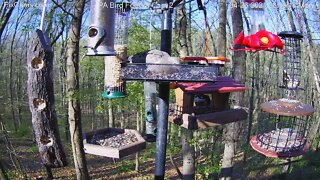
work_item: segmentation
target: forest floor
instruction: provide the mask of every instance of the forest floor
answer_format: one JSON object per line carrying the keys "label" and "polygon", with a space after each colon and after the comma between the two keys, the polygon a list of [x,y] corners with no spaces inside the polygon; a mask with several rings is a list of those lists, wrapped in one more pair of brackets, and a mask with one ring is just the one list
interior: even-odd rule
{"label": "forest floor", "polygon": [[[121,159],[115,159],[90,155],[86,154],[87,164],[90,176],[93,179],[153,179],[154,175],[154,167],[155,165],[154,160],[155,152],[145,150],[140,153],[139,160],[139,171],[135,171],[135,154],[130,155]],[[12,143],[14,146],[19,159],[21,164],[23,168],[27,174],[29,179],[35,179],[38,177],[46,177],[46,170],[42,165],[39,156],[37,147],[32,140],[22,140],[14,141],[13,139]],[[66,148],[68,160],[69,163],[67,167],[61,168],[52,169],[54,177],[54,179],[75,179],[75,172],[72,160],[72,153],[70,148]],[[165,177],[169,177],[169,179],[179,179],[178,173],[176,171],[169,158],[167,158],[166,167]],[[182,162],[181,157],[178,155],[173,157],[173,161],[178,164],[177,165],[182,172]],[[9,156],[3,156],[3,153],[0,159],[4,160],[6,169],[12,169],[11,165],[7,164],[10,162]],[[9,176],[12,177],[9,179],[20,179],[17,177],[15,177],[14,171],[8,171]],[[0,143],[0,148],[5,150],[4,143]]]}
{"label": "forest floor", "polygon": [[[287,161],[267,158],[252,151],[248,153],[249,155],[247,163],[245,167],[240,161],[242,153],[238,155],[235,164],[233,175],[233,179],[303,179],[314,180],[319,179],[320,171],[320,152],[311,152],[300,158],[296,159],[291,168],[287,173],[282,173],[287,166],[281,165]],[[88,168],[91,179],[135,179],[139,180],[154,179],[154,170],[155,164],[154,160],[155,154],[155,143],[147,143],[147,149],[141,152],[139,156],[139,171],[135,171],[135,154],[119,159],[115,159],[90,155],[86,154]],[[12,143],[18,155],[19,160],[29,179],[35,179],[38,177],[45,177],[47,176],[45,168],[42,166],[37,147],[31,139],[11,139]],[[54,179],[75,179],[75,174],[70,145],[65,147],[69,164],[67,167],[54,169],[53,170]],[[18,177],[10,164],[10,158],[3,143],[0,139],[0,160],[8,171],[7,172],[11,179],[22,179]],[[180,179],[178,174],[169,157],[170,153],[167,149],[167,156],[165,178],[174,180]],[[182,172],[182,159],[180,151],[172,154],[173,161]],[[198,174],[196,179],[207,179],[202,177]],[[208,178],[212,180],[217,178]]]}

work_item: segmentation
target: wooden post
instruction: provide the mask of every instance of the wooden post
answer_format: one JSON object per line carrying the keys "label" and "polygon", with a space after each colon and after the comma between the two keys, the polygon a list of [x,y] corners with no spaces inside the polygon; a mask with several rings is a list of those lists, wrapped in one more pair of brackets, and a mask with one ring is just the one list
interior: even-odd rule
{"label": "wooden post", "polygon": [[38,146],[41,159],[46,168],[52,168],[63,167],[67,165],[67,160],[60,137],[55,109],[55,104],[53,80],[52,74],[53,72],[53,52],[49,42],[44,33],[40,30],[37,30],[33,35],[31,43],[28,50],[27,58],[28,80],[27,85],[29,101],[29,107],[32,114],[32,121],[35,138]]}

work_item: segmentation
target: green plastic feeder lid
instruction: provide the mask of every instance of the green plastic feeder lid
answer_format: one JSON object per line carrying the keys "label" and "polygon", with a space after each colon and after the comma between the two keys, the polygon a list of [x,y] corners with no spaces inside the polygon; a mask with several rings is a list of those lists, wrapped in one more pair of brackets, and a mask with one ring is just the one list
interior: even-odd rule
{"label": "green plastic feeder lid", "polygon": [[127,94],[123,92],[117,91],[119,92],[110,92],[104,91],[103,96],[102,94],[103,98],[110,99],[123,98],[127,97]]}

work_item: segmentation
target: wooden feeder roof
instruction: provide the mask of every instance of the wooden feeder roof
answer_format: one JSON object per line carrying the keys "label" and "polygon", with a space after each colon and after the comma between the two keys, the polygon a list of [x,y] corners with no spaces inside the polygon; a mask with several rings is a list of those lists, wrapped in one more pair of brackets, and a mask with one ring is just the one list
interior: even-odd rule
{"label": "wooden feeder roof", "polygon": [[301,102],[297,100],[283,99],[278,99],[280,100],[275,100],[267,102],[261,104],[261,107],[262,111],[263,111],[279,115],[288,116],[307,116],[312,115],[315,111],[315,109],[310,105],[301,103]]}

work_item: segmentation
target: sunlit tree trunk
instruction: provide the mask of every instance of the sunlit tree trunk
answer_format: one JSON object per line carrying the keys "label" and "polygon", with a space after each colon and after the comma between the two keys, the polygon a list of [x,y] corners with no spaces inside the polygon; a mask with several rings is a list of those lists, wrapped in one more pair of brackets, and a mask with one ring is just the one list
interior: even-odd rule
{"label": "sunlit tree trunk", "polygon": [[[236,146],[238,135],[239,129],[240,127],[238,122],[234,123],[227,124],[224,134],[225,146],[223,158],[222,165],[221,175],[222,179],[230,179],[232,175],[233,169],[234,158],[236,151]],[[245,53],[241,51],[234,53],[233,57],[234,61],[232,61],[233,65],[233,78],[237,81],[244,83],[246,79],[246,68]],[[236,37],[243,30],[243,26],[242,15],[240,7],[240,0],[236,0],[238,6],[234,6],[231,10],[232,16],[233,36]],[[235,101],[234,105],[240,106],[244,106],[244,93],[240,92],[236,92],[238,93],[233,93],[233,98]],[[239,48],[238,46],[234,48]]]}
{"label": "sunlit tree trunk", "polygon": [[89,179],[89,175],[87,167],[85,155],[83,147],[82,129],[81,120],[81,113],[79,95],[79,50],[80,32],[83,12],[85,4],[85,0],[76,0],[74,10],[71,26],[69,33],[69,38],[67,47],[67,75],[68,109],[68,118],[69,120],[72,149],[73,155],[76,174],[77,179],[80,180]]}
{"label": "sunlit tree trunk", "polygon": [[[319,101],[320,95],[320,75],[317,67],[317,63],[315,62],[316,58],[314,54],[314,48],[316,48],[314,41],[313,43],[313,38],[311,29],[308,21],[307,16],[305,12],[305,9],[301,9],[302,13],[302,18],[305,24],[307,33],[307,39],[309,44],[307,47],[307,49],[309,57],[310,64],[311,64],[314,81],[316,88],[317,92],[315,96],[316,100],[317,98],[316,102],[319,104],[318,99]],[[312,127],[310,135],[310,139],[314,140],[316,137],[320,127],[320,121],[316,121],[316,122]],[[320,146],[316,147],[318,149],[319,147]]]}

